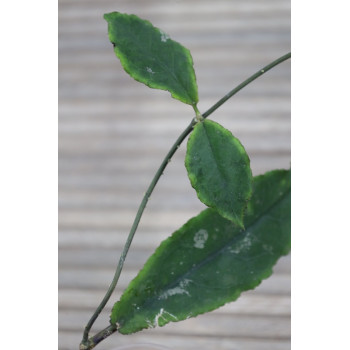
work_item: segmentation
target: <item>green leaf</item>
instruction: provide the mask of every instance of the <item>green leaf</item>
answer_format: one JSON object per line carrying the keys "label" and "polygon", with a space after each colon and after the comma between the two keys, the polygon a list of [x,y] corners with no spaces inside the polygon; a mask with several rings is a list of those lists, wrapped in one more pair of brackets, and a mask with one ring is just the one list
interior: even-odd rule
{"label": "green leaf", "polygon": [[205,120],[196,125],[188,141],[185,163],[191,184],[196,191],[199,199],[206,205],[215,209],[225,218],[235,223],[243,228],[243,217],[246,206],[252,192],[252,175],[250,167],[250,160],[244,148],[238,139],[233,136],[230,132],[219,124],[209,120]]}
{"label": "green leaf", "polygon": [[143,83],[152,88],[167,90],[171,93],[172,97],[190,105],[196,105],[198,101],[198,94],[195,73],[193,67],[193,63],[190,51],[177,42],[170,39],[168,35],[159,29],[153,26],[149,21],[143,20],[135,15],[123,14],[117,12],[114,12],[103,15],[108,23],[109,40],[113,43],[115,52],[126,72],[136,80]]}
{"label": "green leaf", "polygon": [[276,170],[255,178],[253,196],[248,206],[248,212],[245,218],[246,230],[242,230],[210,208],[205,210],[192,219],[161,244],[123,294],[120,301],[115,304],[111,316],[111,324],[118,324],[120,333],[125,334],[136,332],[145,328],[165,325],[166,323],[180,321],[215,309],[228,302],[236,300],[242,292],[254,288],[272,274],[272,267],[282,255],[288,254],[290,247],[290,171]]}

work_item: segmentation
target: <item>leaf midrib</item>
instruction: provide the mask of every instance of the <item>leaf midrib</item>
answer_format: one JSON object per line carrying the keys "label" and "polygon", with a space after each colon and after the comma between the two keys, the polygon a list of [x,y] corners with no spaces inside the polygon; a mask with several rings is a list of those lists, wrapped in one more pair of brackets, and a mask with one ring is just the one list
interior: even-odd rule
{"label": "leaf midrib", "polygon": [[[161,291],[163,291],[176,287],[179,283],[181,281],[192,274],[193,272],[201,269],[205,265],[214,259],[224,251],[228,245],[232,245],[236,241],[240,239],[247,231],[257,225],[262,219],[266,214],[266,213],[271,211],[279,204],[284,201],[286,196],[290,193],[290,186],[281,197],[272,204],[257,218],[251,223],[247,229],[237,235],[227,242],[217,250],[208,256],[198,264],[194,267],[192,267],[189,271],[184,274],[180,276],[173,282],[166,286],[162,287]],[[153,304],[158,300],[159,294],[153,298],[149,301],[144,303],[143,306],[148,306]]]}
{"label": "leaf midrib", "polygon": [[[159,63],[162,68],[172,76],[175,81],[181,88],[185,93],[189,101],[195,102],[188,93],[182,82],[179,80],[174,71],[164,63],[160,60],[155,60],[155,57],[150,55],[144,48],[142,45],[137,45],[138,50],[142,53],[142,55],[147,57],[147,59],[152,60],[150,61],[154,60]],[[138,39],[138,37],[135,33],[131,32],[130,35],[131,36],[137,39]],[[168,40],[175,44],[182,45],[175,41],[170,38]],[[152,43],[153,38],[152,34],[151,36],[149,36],[151,40],[149,41]],[[127,64],[128,60],[125,55],[123,55],[126,60]],[[118,50],[118,46],[117,43],[114,43],[117,48]],[[187,50],[186,48],[182,46],[183,50]],[[155,27],[152,28],[154,28],[159,31],[159,29]],[[139,41],[135,40],[136,44]],[[163,89],[168,91],[170,91],[167,89]],[[124,58],[122,61],[124,62]]]}
{"label": "leaf midrib", "polygon": [[230,240],[225,243],[225,245],[220,248],[215,252],[214,252],[204,259],[201,263],[190,270],[191,271],[198,267],[198,269],[205,265],[222,253],[226,248],[228,246],[234,244],[235,241],[237,241],[242,238],[243,235],[247,233],[247,231],[253,228],[265,217],[266,213],[267,213],[273,210],[276,206],[282,202],[289,193],[291,191],[288,191],[282,195],[278,201],[277,201],[268,208],[270,209],[265,210],[261,215],[252,222],[250,224],[243,232],[241,232]]}
{"label": "leaf midrib", "polygon": [[225,186],[225,187],[228,186],[229,188],[229,181],[228,177],[220,166],[215,156],[214,149],[212,144],[207,130],[205,125],[206,121],[203,122],[203,127],[205,132],[206,138],[208,142],[209,148],[211,152],[212,157],[214,160],[215,165],[218,170],[219,173],[224,180]]}

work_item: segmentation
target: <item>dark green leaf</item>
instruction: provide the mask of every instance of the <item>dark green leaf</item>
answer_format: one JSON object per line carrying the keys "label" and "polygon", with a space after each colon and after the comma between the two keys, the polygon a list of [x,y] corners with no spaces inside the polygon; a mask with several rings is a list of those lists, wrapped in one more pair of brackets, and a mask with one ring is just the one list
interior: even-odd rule
{"label": "dark green leaf", "polygon": [[152,25],[149,21],[143,20],[135,15],[123,14],[116,12],[103,15],[108,23],[109,40],[114,44],[115,52],[126,72],[136,80],[143,83],[152,88],[168,90],[174,98],[191,105],[196,105],[198,101],[197,84],[190,51],[177,42],[170,39],[168,35]]}
{"label": "dark green leaf", "polygon": [[134,280],[129,284],[120,301],[115,304],[111,316],[111,323],[120,325],[119,332],[126,334],[135,332],[148,327],[162,326],[169,322],[183,320],[215,309],[228,302],[236,300],[242,292],[254,288],[271,275],[273,266],[280,257],[290,251],[290,171],[278,170],[254,178],[254,194],[249,204],[245,222],[246,230],[242,230],[212,209],[208,209],[193,218],[160,245]]}
{"label": "dark green leaf", "polygon": [[206,205],[215,209],[225,218],[230,220],[243,228],[243,217],[246,206],[252,192],[252,175],[250,167],[250,160],[244,148],[238,139],[233,136],[229,131],[217,123],[209,120],[204,120],[196,125],[188,141],[185,163],[190,181],[197,193],[198,198]]}

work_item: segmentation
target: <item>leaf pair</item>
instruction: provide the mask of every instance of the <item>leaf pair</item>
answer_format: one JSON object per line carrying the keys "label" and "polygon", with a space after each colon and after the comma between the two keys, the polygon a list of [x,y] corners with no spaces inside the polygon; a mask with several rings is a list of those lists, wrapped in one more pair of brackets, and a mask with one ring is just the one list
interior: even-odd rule
{"label": "leaf pair", "polygon": [[[104,15],[108,23],[109,38],[114,45],[114,50],[125,70],[135,79],[153,88],[168,90],[174,98],[191,105],[197,110],[196,106],[198,99],[197,84],[190,51],[172,39],[166,34],[147,21],[141,19],[134,15],[123,14],[116,12]],[[214,208],[224,217],[243,227],[243,215],[246,204],[251,195],[251,187],[252,177],[248,157],[242,145],[230,132],[218,124],[211,121],[206,120],[195,126],[189,141],[185,163],[192,186],[196,189],[198,197],[204,204]]]}

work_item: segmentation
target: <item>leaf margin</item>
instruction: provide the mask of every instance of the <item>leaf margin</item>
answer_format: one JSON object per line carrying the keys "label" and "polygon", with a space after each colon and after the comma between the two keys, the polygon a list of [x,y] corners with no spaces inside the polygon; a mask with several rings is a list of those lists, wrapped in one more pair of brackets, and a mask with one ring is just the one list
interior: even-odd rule
{"label": "leaf margin", "polygon": [[[149,20],[143,19],[134,14],[121,13],[116,11],[104,14],[104,18],[108,24],[108,35],[110,40],[114,47],[114,51],[116,55],[119,59],[121,63],[124,70],[135,80],[139,82],[144,84],[153,89],[157,89],[166,91],[170,92],[171,96],[176,99],[186,104],[193,106],[197,106],[198,100],[198,89],[194,67],[194,62],[190,50],[184,46],[180,43],[170,38],[164,31],[159,28],[154,26]],[[160,37],[166,36],[166,40],[181,48],[184,54],[188,61],[189,74],[187,74],[191,76],[191,81],[194,94],[193,96],[189,96],[193,93],[189,94],[185,87],[184,90],[188,98],[184,98],[180,96],[175,92],[168,88],[164,86],[157,86],[158,83],[153,83],[148,80],[146,80],[135,75],[129,65],[128,59],[118,48],[117,44],[112,37],[110,28],[112,20],[115,20],[114,16],[121,16],[125,18],[135,20],[152,29],[153,30],[157,31]]]}
{"label": "leaf margin", "polygon": [[[253,177],[250,165],[250,158],[240,140],[232,134],[233,133],[220,124],[209,119],[204,119],[196,124],[188,140],[185,161],[185,166],[187,170],[187,174],[192,187],[195,189],[198,199],[207,206],[216,210],[225,218],[233,222],[242,228],[244,228],[244,217],[246,208],[253,192],[252,187]],[[191,163],[192,159],[192,148],[197,140],[193,140],[197,137],[200,138],[197,134],[201,126],[204,129],[209,143],[211,142],[206,129],[205,130],[205,125],[217,128],[216,132],[220,131],[231,143],[235,148],[234,150],[240,153],[247,169],[246,176],[248,187],[244,196],[245,198],[239,202],[241,202],[241,208],[239,213],[234,212],[230,213],[218,206],[212,201],[210,188],[207,192],[196,188],[198,185],[198,178],[194,172]]]}

